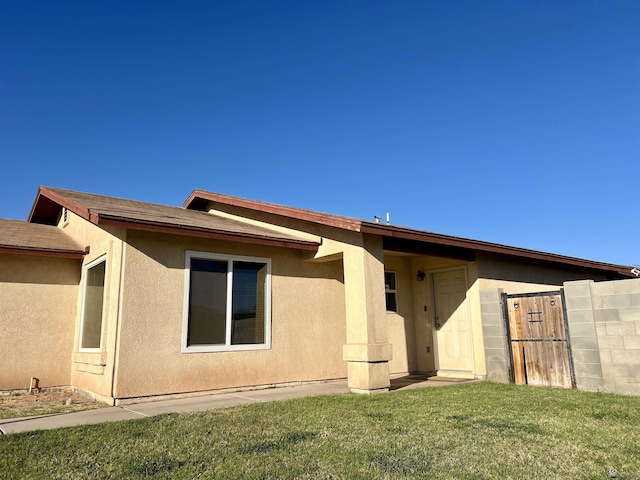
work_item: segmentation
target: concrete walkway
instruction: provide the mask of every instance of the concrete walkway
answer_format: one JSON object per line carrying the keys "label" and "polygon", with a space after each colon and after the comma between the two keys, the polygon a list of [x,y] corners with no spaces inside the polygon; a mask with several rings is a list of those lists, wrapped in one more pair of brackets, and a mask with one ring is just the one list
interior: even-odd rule
{"label": "concrete walkway", "polygon": [[[137,403],[123,406],[109,407],[68,413],[0,420],[0,432],[5,434],[52,429],[81,425],[136,419],[162,414],[201,411],[238,405],[322,395],[350,393],[346,380],[336,381],[227,393]],[[452,385],[456,382],[429,379],[423,376],[406,376],[391,380],[391,390]]]}

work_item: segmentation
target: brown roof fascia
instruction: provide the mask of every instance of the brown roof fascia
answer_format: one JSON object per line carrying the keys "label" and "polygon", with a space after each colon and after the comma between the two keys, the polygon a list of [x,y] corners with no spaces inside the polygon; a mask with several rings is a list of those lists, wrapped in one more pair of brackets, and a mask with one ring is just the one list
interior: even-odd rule
{"label": "brown roof fascia", "polygon": [[347,230],[358,232],[360,231],[361,221],[353,218],[323,213],[314,211],[253,200],[200,190],[194,190],[184,203],[183,208],[192,209],[195,205],[202,204],[204,200],[223,204],[277,215],[306,221]]}
{"label": "brown roof fascia", "polygon": [[90,220],[90,214],[89,210],[52,191],[46,187],[40,186],[39,190],[27,220],[28,222],[32,222],[37,212],[38,206],[41,201],[41,197],[44,197],[56,203],[62,207],[66,208],[70,211],[87,220]]}
{"label": "brown roof fascia", "polygon": [[561,263],[591,269],[610,271],[629,277],[634,277],[630,272],[631,267],[611,264],[527,249],[516,247],[434,233],[414,230],[400,227],[363,222],[361,231],[367,233],[432,243],[507,255],[522,257],[556,263]]}
{"label": "brown roof fascia", "polygon": [[85,251],[67,250],[45,249],[41,249],[29,247],[17,247],[13,246],[9,247],[0,245],[0,253],[29,255],[65,258],[76,259],[83,259],[85,255]]}
{"label": "brown roof fascia", "polygon": [[153,232],[183,235],[187,236],[257,244],[314,251],[318,249],[319,243],[301,240],[272,238],[255,235],[247,235],[238,233],[218,232],[190,227],[179,227],[164,225],[160,223],[133,221],[117,217],[109,216],[103,214],[99,215],[92,212],[91,217],[92,223],[103,226],[107,226],[120,227]]}

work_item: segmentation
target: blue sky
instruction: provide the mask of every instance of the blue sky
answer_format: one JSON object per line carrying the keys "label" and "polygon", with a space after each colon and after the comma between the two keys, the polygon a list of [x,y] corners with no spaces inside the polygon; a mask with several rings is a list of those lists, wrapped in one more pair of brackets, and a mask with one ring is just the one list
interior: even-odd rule
{"label": "blue sky", "polygon": [[372,220],[388,211],[394,224],[619,264],[640,264],[640,2],[545,1],[257,1],[253,2],[75,1],[60,0],[47,2],[0,0],[0,218],[26,219],[39,184],[179,206],[194,188]]}

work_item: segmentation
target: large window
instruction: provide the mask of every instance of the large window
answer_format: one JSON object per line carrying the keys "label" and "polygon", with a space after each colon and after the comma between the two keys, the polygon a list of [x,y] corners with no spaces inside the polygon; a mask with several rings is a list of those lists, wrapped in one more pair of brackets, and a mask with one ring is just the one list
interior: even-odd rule
{"label": "large window", "polygon": [[395,272],[389,271],[384,271],[385,283],[385,290],[386,308],[387,312],[398,312],[397,301],[396,278]]}
{"label": "large window", "polygon": [[183,352],[264,349],[270,348],[270,295],[271,265],[269,259],[262,258],[234,256],[187,251],[186,255],[185,276],[185,295],[183,337]]}
{"label": "large window", "polygon": [[80,338],[80,350],[91,351],[100,349],[101,345],[103,308],[104,300],[104,292],[106,259],[103,257],[88,264],[84,270],[84,285],[82,315]]}

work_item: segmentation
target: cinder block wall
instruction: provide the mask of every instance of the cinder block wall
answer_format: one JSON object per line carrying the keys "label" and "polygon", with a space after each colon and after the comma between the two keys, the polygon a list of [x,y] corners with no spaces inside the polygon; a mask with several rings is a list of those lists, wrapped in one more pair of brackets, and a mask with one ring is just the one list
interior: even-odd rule
{"label": "cinder block wall", "polygon": [[[596,282],[589,280],[565,282],[564,287],[570,341],[577,389],[581,390],[640,395],[640,278],[616,281]],[[487,378],[492,381],[509,382],[508,348],[502,310],[500,288],[480,291],[480,297],[487,372]]]}
{"label": "cinder block wall", "polygon": [[564,284],[567,312],[577,387],[584,390],[601,390],[616,393],[640,395],[640,279],[601,282],[586,281],[568,282]]}
{"label": "cinder block wall", "polygon": [[502,289],[491,289],[480,291],[480,301],[487,377],[488,380],[505,383],[509,383],[509,363],[507,339],[502,313],[501,295],[503,291]]}
{"label": "cinder block wall", "polygon": [[568,282],[564,283],[564,290],[567,312],[568,332],[576,382],[576,387],[581,390],[594,391],[602,391],[604,388],[599,346],[594,317],[591,286],[595,283],[591,280]]}

